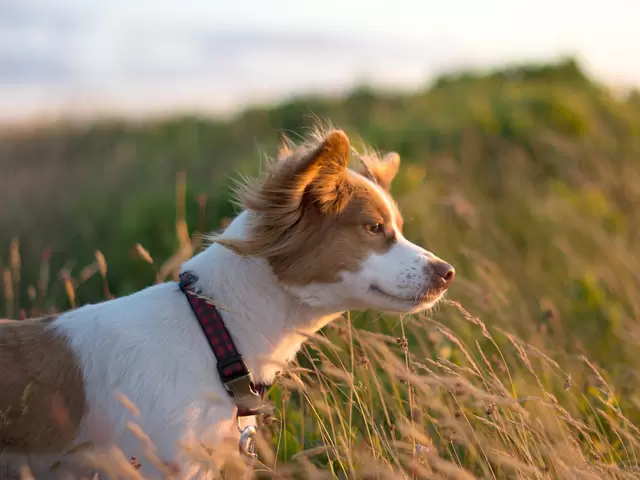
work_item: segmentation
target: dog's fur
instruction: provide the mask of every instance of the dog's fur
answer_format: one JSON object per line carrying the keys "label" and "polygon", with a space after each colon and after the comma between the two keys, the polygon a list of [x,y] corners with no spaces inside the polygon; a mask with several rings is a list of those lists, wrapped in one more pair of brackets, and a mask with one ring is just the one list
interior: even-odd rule
{"label": "dog's fur", "polygon": [[[402,237],[402,217],[388,190],[400,164],[398,154],[357,156],[362,162],[357,170],[348,169],[351,146],[343,131],[332,130],[300,146],[288,145],[262,178],[250,182],[238,193],[243,211],[221,235],[212,237],[212,245],[182,265],[199,276],[200,291],[218,305],[225,322],[256,381],[269,383],[284,363],[292,360],[305,338],[350,309],[372,309],[402,313],[418,312],[432,306],[449,286],[454,275],[453,267]],[[136,455],[145,475],[159,472],[140,433],[129,422],[135,422],[155,446],[156,460],[176,462],[182,479],[192,465],[179,446],[194,439],[214,446],[224,437],[238,438],[234,406],[217,375],[216,360],[182,292],[173,282],[152,286],[129,296],[80,308],[54,318],[3,323],[0,328],[0,474],[8,461],[14,469],[22,462],[28,463],[38,478],[51,478],[48,469],[62,454],[80,443],[89,449],[105,451],[115,445],[126,459]],[[120,394],[126,396],[139,412],[124,407]]]}

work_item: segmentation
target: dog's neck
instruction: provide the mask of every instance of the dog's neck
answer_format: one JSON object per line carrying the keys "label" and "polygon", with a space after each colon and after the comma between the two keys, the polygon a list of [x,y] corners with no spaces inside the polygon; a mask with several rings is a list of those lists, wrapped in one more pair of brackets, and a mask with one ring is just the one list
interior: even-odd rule
{"label": "dog's neck", "polygon": [[[308,335],[316,332],[339,316],[342,312],[313,308],[302,303],[283,288],[265,260],[254,258],[247,258],[215,243],[185,263],[182,268],[197,274],[202,294],[212,299],[218,307],[223,319],[247,365],[253,373],[255,381],[270,383],[276,372],[281,370],[293,358]],[[247,213],[243,211],[228,228],[226,232],[237,239],[244,235]]]}

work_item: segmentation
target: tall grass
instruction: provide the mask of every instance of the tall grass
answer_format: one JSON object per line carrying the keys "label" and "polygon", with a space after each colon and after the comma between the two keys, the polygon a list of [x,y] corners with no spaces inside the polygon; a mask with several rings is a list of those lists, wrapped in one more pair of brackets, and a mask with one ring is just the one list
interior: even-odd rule
{"label": "tall grass", "polygon": [[[575,215],[574,198],[559,189],[534,202],[530,197],[506,207],[467,199],[463,186],[427,210],[417,203],[438,196],[428,184],[406,189],[400,200],[409,220],[406,234],[455,264],[461,272],[448,298],[432,313],[399,317],[353,312],[312,337],[269,394],[276,412],[263,426],[255,474],[262,477],[357,478],[637,478],[640,442],[637,361],[638,258],[620,244],[614,249],[609,245],[620,240],[600,223],[588,218],[567,221],[565,207]],[[20,244],[13,240],[3,276],[6,316],[24,318],[51,312],[52,291],[63,290],[71,307],[81,304],[83,287],[97,277],[105,299],[111,298],[107,259],[97,250],[93,262],[82,268],[64,267],[54,274],[45,251],[35,280],[21,275]],[[175,279],[179,265],[201,247],[198,234],[190,234],[187,222],[185,176],[178,176],[175,233],[179,249],[158,264],[142,244],[135,245],[135,253],[154,273],[155,283]],[[511,241],[507,228],[485,222],[482,217],[532,204],[522,235],[553,224],[552,235],[541,243],[529,236],[525,255]],[[119,476],[141,478],[147,458],[131,460],[116,452],[111,459],[91,458]],[[26,282],[26,299],[17,295]],[[193,451],[201,459],[204,452]]]}

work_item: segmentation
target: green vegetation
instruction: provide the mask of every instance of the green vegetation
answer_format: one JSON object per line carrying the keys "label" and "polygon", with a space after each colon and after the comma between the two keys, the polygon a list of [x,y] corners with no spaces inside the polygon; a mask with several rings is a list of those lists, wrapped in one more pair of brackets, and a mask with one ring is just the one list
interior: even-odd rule
{"label": "green vegetation", "polygon": [[318,118],[327,119],[364,143],[401,153],[403,167],[392,189],[406,217],[405,235],[453,264],[459,274],[446,303],[426,316],[399,318],[352,312],[346,320],[329,327],[299,355],[303,387],[286,377],[270,396],[280,409],[273,435],[274,452],[263,452],[261,459],[268,468],[319,468],[338,478],[390,478],[413,474],[417,478],[636,478],[640,473],[640,294],[640,94],[620,98],[587,77],[572,59],[553,65],[515,67],[488,74],[445,75],[425,91],[409,95],[383,94],[363,87],[340,99],[301,98],[273,108],[253,109],[228,122],[189,118],[134,124],[110,120],[82,126],[60,125],[0,136],[0,221],[4,293],[0,313],[17,317],[22,307],[27,315],[129,293],[162,278],[170,278],[175,262],[198,247],[196,234],[214,229],[234,213],[228,198],[232,172],[256,173],[263,152],[274,156],[280,133],[300,134]]}

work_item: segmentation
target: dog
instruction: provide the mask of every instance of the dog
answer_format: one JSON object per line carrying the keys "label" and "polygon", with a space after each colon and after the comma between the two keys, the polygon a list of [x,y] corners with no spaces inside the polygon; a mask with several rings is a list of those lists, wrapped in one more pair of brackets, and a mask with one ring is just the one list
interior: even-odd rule
{"label": "dog", "polygon": [[[237,395],[231,395],[223,382],[220,361],[198,315],[198,308],[210,308],[226,331],[250,375],[251,385],[270,384],[284,363],[292,361],[304,340],[349,310],[374,310],[404,314],[427,310],[440,299],[454,280],[454,267],[402,236],[403,218],[389,191],[399,168],[400,155],[353,155],[360,163],[351,169],[352,148],[345,132],[333,129],[313,135],[301,145],[289,142],[264,174],[237,191],[242,211],[223,232],[211,237],[211,244],[182,265],[179,273],[190,275],[186,281],[157,284],[125,297],[81,307],[50,318],[4,322],[0,327],[0,478],[27,464],[36,478],[55,478],[91,453],[94,462],[103,462],[108,451],[121,461],[133,460],[142,475],[154,476],[169,467],[180,478],[198,478],[202,474],[183,446],[196,442],[217,446],[224,437],[239,441]],[[214,456],[217,465],[224,464],[226,457]]]}

